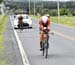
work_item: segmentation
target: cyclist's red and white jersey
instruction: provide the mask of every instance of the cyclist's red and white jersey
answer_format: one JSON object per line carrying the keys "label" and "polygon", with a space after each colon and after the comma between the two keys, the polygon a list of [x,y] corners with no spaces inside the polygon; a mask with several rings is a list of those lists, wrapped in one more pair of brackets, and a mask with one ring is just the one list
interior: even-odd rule
{"label": "cyclist's red and white jersey", "polygon": [[[50,19],[44,16],[42,18],[41,16],[39,23],[42,30],[44,30],[44,27],[48,27],[46,28],[50,29],[50,23],[51,25],[50,21],[51,23]],[[45,24],[44,25],[44,23],[45,23]]]}

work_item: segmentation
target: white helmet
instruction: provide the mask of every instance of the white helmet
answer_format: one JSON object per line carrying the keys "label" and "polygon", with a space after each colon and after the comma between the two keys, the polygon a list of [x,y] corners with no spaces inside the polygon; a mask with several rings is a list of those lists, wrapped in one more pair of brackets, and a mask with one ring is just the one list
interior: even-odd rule
{"label": "white helmet", "polygon": [[42,16],[42,19],[43,23],[47,23],[48,17],[46,16]]}
{"label": "white helmet", "polygon": [[49,17],[49,14],[45,15],[48,17]]}

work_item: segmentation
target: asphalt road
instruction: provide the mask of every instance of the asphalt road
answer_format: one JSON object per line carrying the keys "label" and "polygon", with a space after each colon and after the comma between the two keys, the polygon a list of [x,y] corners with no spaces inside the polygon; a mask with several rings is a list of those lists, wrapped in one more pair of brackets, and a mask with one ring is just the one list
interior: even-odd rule
{"label": "asphalt road", "polygon": [[52,25],[52,29],[62,33],[69,36],[75,37],[75,26],[74,28],[70,28],[66,26],[61,25],[59,24],[53,23]]}
{"label": "asphalt road", "polygon": [[65,36],[63,38],[62,33],[64,35],[70,36],[68,37],[72,36],[70,37],[75,37],[75,32],[74,34],[75,30],[75,29],[68,28],[64,26],[53,23],[52,24],[51,29],[54,30],[59,31],[57,32],[61,33],[61,35],[57,34],[56,35],[55,31],[53,36],[51,35],[50,34],[49,45],[50,46],[49,49],[48,58],[46,59],[42,56],[42,52],[38,49],[40,49],[39,42],[39,29],[38,20],[33,20],[33,28],[31,29],[24,29],[21,34],[19,29],[17,29],[17,32],[21,41],[23,46],[28,58],[30,65],[75,65],[75,41],[73,40],[71,40],[65,37]]}

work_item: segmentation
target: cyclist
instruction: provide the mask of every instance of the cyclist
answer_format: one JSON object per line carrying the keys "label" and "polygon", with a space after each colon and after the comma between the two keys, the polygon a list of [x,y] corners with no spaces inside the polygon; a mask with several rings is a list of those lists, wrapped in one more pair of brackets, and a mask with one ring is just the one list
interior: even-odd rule
{"label": "cyclist", "polygon": [[42,16],[39,21],[40,27],[40,51],[44,50],[42,48],[42,44],[41,39],[42,41],[42,36],[44,28],[45,26],[48,30],[49,33],[50,29],[50,21],[48,13],[47,15]]}
{"label": "cyclist", "polygon": [[21,14],[18,18],[19,26],[21,28],[22,28],[23,22],[23,18]]}

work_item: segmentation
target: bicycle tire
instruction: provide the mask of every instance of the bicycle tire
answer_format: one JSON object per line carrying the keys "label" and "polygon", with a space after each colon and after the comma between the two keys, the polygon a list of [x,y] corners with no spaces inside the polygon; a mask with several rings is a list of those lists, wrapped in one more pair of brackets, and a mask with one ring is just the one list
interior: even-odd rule
{"label": "bicycle tire", "polygon": [[23,28],[23,24],[20,24],[19,29],[20,27],[20,32],[24,31],[23,30],[22,26]]}
{"label": "bicycle tire", "polygon": [[46,54],[45,58],[49,57],[48,56],[48,48],[46,48]]}
{"label": "bicycle tire", "polygon": [[47,58],[48,54],[48,42],[47,40],[44,44],[44,48],[45,58]]}
{"label": "bicycle tire", "polygon": [[45,48],[44,47],[44,42],[43,44],[43,53],[42,53],[44,57]]}

